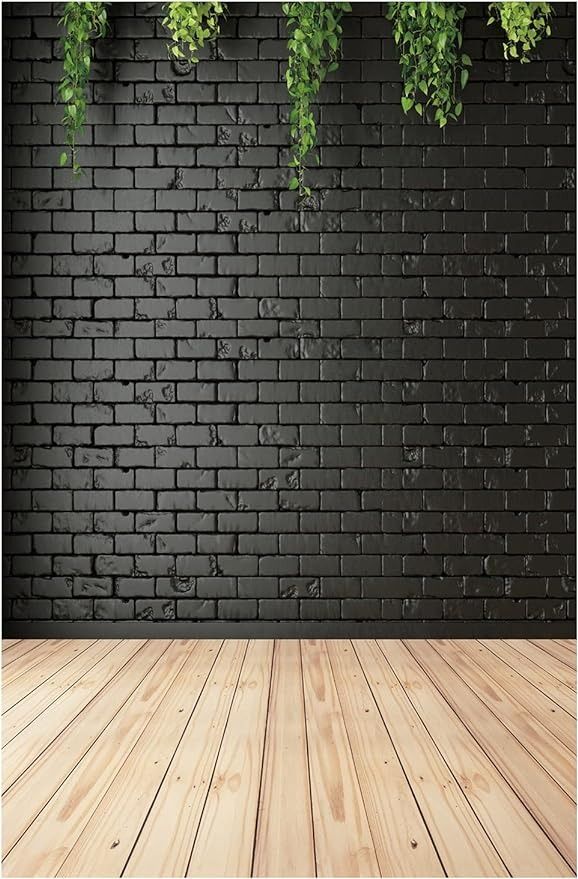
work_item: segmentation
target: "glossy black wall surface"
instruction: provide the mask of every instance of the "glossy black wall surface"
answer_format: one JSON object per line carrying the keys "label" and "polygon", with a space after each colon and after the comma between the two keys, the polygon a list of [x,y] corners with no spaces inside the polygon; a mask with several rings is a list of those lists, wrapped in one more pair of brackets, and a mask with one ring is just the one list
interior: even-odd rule
{"label": "glossy black wall surface", "polygon": [[475,61],[461,120],[443,131],[404,115],[399,108],[399,69],[390,29],[379,4],[358,4],[346,19],[342,67],[323,87],[320,113],[321,165],[311,173],[315,203],[300,212],[288,190],[284,23],[278,4],[233,4],[213,56],[192,68],[168,62],[161,5],[117,3],[111,7],[111,37],[97,43],[81,179],[57,167],[63,135],[55,92],[60,75],[58,5],[3,4],[6,46],[5,227],[6,531],[5,618],[16,632],[75,631],[145,632],[238,633],[542,633],[570,631],[574,610],[570,558],[573,548],[573,300],[571,211],[574,203],[572,4],[557,4],[552,33],[531,65],[503,63],[499,31],[485,24],[485,4],[471,5],[465,23],[466,49]]}

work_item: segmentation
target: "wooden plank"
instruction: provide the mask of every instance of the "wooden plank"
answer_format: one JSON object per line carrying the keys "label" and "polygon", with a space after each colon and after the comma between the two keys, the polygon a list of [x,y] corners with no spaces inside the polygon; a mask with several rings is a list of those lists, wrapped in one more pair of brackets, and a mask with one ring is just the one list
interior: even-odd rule
{"label": "wooden plank", "polygon": [[2,651],[4,652],[15,646],[16,644],[20,643],[22,639],[2,639]]}
{"label": "wooden plank", "polygon": [[2,667],[7,666],[36,648],[45,643],[45,639],[26,639],[21,641],[11,649],[8,651],[2,651]]}
{"label": "wooden plank", "polygon": [[3,687],[5,687],[35,667],[44,662],[54,653],[67,643],[64,639],[57,640],[46,640],[33,649],[9,664],[3,669],[2,680]]}
{"label": "wooden plank", "polygon": [[193,652],[189,653],[148,725],[89,819],[77,840],[69,834],[64,842],[69,853],[58,871],[59,876],[120,876],[178,744],[195,708],[199,696],[211,671],[222,642],[200,640]]}
{"label": "wooden plank", "polygon": [[396,641],[380,642],[380,646],[397,677],[452,772],[457,782],[512,876],[571,876],[571,869],[490,760],[405,646]]}
{"label": "wooden plank", "polygon": [[437,650],[512,734],[530,751],[534,757],[550,774],[571,798],[576,802],[576,760],[571,751],[549,733],[547,729],[528,711],[518,702],[510,698],[508,693],[492,678],[459,649],[454,641],[437,640],[434,645]]}
{"label": "wooden plank", "polygon": [[412,653],[469,730],[472,735],[490,757],[571,867],[576,868],[575,831],[575,804],[543,768],[498,719],[493,713],[434,648],[430,642],[413,640],[405,642]]}
{"label": "wooden plank", "polygon": [[576,724],[573,718],[564,711],[555,703],[532,685],[514,669],[510,667],[492,653],[479,642],[470,640],[454,640],[453,643],[506,691],[514,705],[518,703],[533,715],[540,724],[559,739],[572,753],[576,754]]}
{"label": "wooden plank", "polygon": [[555,643],[571,651],[574,656],[576,655],[576,639],[553,639]]}
{"label": "wooden plank", "polygon": [[[3,795],[4,851],[11,848],[76,766],[168,647],[167,641],[153,640],[128,654],[128,647],[135,642],[123,642],[115,653],[117,660],[124,654],[125,658],[124,666],[65,730],[62,739],[59,735],[40,755]],[[14,771],[3,761],[3,768],[9,773]],[[26,735],[21,735],[16,741],[20,739],[26,741]]]}
{"label": "wooden plank", "polygon": [[530,639],[532,643],[549,654],[562,663],[575,671],[576,669],[576,656],[564,647],[549,639]]}
{"label": "wooden plank", "polygon": [[506,876],[507,871],[485,832],[437,749],[420,717],[406,695],[376,642],[356,639],[354,647],[416,799],[446,872],[449,876]]}
{"label": "wooden plank", "polygon": [[72,686],[87,672],[114,649],[120,643],[117,639],[100,640],[96,641],[73,662],[64,667],[41,686],[12,708],[2,718],[2,741],[4,746],[23,730],[50,705]]}
{"label": "wooden plank", "polygon": [[524,657],[510,646],[502,641],[481,639],[480,643],[502,660],[510,667],[516,668],[522,676],[574,718],[576,718],[576,694],[569,688],[553,677],[527,657]]}
{"label": "wooden plank", "polygon": [[281,640],[276,642],[272,673],[271,690],[266,737],[252,876],[315,876],[315,857],[311,805],[300,644],[298,640]]}
{"label": "wooden plank", "polygon": [[142,877],[184,876],[188,864],[230,709],[247,647],[247,641],[231,640],[224,643],[189,724],[176,750],[172,761],[124,871],[123,876]]}
{"label": "wooden plank", "polygon": [[256,640],[249,643],[214,772],[187,870],[186,876],[249,876],[251,870],[261,774],[273,651],[273,642],[269,640]]}
{"label": "wooden plank", "polygon": [[11,708],[59,671],[63,666],[72,661],[93,644],[95,640],[85,640],[75,639],[64,643],[61,647],[48,656],[44,660],[10,682],[4,683],[2,690],[2,709],[3,713]]}
{"label": "wooden plank", "polygon": [[328,652],[343,717],[345,723],[380,869],[382,876],[446,876],[397,755],[350,641],[327,641]]}
{"label": "wooden plank", "polygon": [[2,749],[3,789],[5,792],[16,780],[66,728],[72,722],[81,715],[83,711],[100,692],[114,680],[115,676],[144,645],[144,641],[121,642],[118,648],[109,655],[78,681],[76,685],[54,702],[39,716]]}
{"label": "wooden plank", "polygon": [[4,858],[3,876],[54,876],[92,813],[150,721],[187,657],[195,648],[197,642],[180,640],[170,643],[109,724],[54,794],[48,807],[40,812]]}
{"label": "wooden plank", "polygon": [[379,867],[345,726],[339,708],[339,703],[325,644],[321,641],[312,640],[301,643],[307,733],[308,743],[317,876],[379,876]]}
{"label": "wooden plank", "polygon": [[524,639],[505,639],[504,643],[511,647],[523,656],[531,660],[540,667],[566,686],[575,691],[576,691],[576,675],[573,671],[563,664],[558,662],[548,653],[529,641]]}

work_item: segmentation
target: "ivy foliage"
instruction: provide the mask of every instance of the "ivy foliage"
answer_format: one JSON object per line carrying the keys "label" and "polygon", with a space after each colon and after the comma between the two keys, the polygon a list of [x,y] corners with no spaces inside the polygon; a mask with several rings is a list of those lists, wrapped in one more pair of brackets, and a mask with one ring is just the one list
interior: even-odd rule
{"label": "ivy foliage", "polygon": [[104,36],[107,26],[107,15],[106,4],[101,2],[68,2],[59,23],[65,30],[62,39],[63,75],[59,85],[59,95],[65,106],[64,116],[62,122],[66,130],[66,143],[69,149],[62,152],[60,156],[60,166],[66,165],[70,157],[73,172],[78,175],[81,171],[77,156],[76,141],[84,126],[86,118],[87,91],[93,53],[93,39]]}
{"label": "ivy foliage", "polygon": [[442,2],[396,2],[389,5],[387,16],[393,23],[394,39],[400,51],[400,62],[403,82],[401,103],[405,114],[413,109],[422,118],[429,107],[433,110],[434,120],[443,128],[449,120],[456,120],[462,112],[462,104],[457,96],[458,86],[464,88],[468,80],[471,61],[468,55],[462,52],[462,23],[465,13],[465,7],[459,4]]}
{"label": "ivy foliage", "polygon": [[179,60],[185,59],[193,63],[198,63],[197,53],[206,43],[215,40],[220,34],[220,19],[227,12],[224,4],[220,2],[195,3],[191,2],[170,2],[165,7],[166,15],[162,23],[171,34],[172,42],[168,47],[170,56]]}
{"label": "ivy foliage", "polygon": [[305,182],[307,163],[317,144],[317,127],[312,105],[327,74],[336,70],[341,53],[342,14],[352,8],[349,3],[292,2],[283,4],[283,11],[286,16],[289,35],[288,44],[288,65],[286,73],[286,81],[291,103],[289,119],[292,144],[292,155],[288,166],[294,171],[289,184],[290,190],[297,190],[301,197],[309,196],[312,192]]}
{"label": "ivy foliage", "polygon": [[507,39],[503,42],[504,56],[506,60],[518,60],[522,63],[529,63],[528,55],[542,38],[551,34],[549,19],[553,12],[551,4],[546,2],[497,2],[489,4],[490,17],[487,24],[499,21]]}

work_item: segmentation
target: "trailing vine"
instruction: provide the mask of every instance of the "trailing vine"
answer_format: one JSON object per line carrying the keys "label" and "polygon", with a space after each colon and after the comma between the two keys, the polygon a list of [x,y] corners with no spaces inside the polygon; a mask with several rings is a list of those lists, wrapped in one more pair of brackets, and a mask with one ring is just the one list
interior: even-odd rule
{"label": "trailing vine", "polygon": [[163,20],[163,26],[171,33],[172,42],[168,47],[170,56],[179,60],[185,59],[193,63],[198,62],[197,53],[206,43],[215,40],[220,34],[220,18],[227,12],[224,4],[220,2],[195,3],[191,2],[171,2],[165,6],[166,16]]}
{"label": "trailing vine", "polygon": [[[463,110],[458,91],[467,85],[471,60],[462,50],[462,23],[466,9],[461,3],[437,2],[390,2],[386,15],[393,23],[393,36],[399,49],[402,74],[402,108],[406,114],[412,110],[424,119],[431,114],[440,127],[459,117]],[[309,163],[316,161],[317,131],[314,103],[328,74],[337,70],[341,56],[342,15],[352,9],[349,2],[290,2],[283,5],[288,31],[288,64],[285,76],[291,107],[289,117],[291,148],[289,189],[297,192],[302,199],[312,193],[305,179]],[[107,28],[107,2],[67,2],[59,22],[64,31],[62,38],[63,74],[57,90],[65,107],[63,119],[66,147],[60,155],[60,166],[70,162],[75,175],[81,172],[77,151],[77,141],[86,121],[87,93],[95,40],[105,35]],[[219,36],[222,18],[228,13],[226,4],[214,1],[205,3],[171,2],[165,4],[162,23],[170,34],[169,55],[176,60],[197,63],[199,50]],[[499,21],[504,31],[504,59],[528,62],[530,53],[543,38],[551,33],[550,20],[554,9],[549,2],[490,2],[488,25]]]}
{"label": "trailing vine", "polygon": [[498,20],[506,36],[506,40],[503,44],[504,56],[506,60],[514,59],[526,64],[530,60],[528,55],[545,36],[550,36],[551,32],[549,19],[553,12],[551,4],[546,2],[501,2],[489,4],[490,17],[487,21],[489,25]]}
{"label": "trailing vine", "polygon": [[434,112],[434,120],[443,128],[450,119],[456,120],[462,112],[462,104],[457,95],[458,85],[463,89],[468,81],[471,60],[467,54],[461,52],[462,42],[461,26],[466,7],[456,3],[434,2],[396,2],[390,4],[387,16],[393,22],[394,38],[400,50],[400,60],[403,82],[401,104],[406,115],[412,109],[422,118],[430,106]]}
{"label": "trailing vine", "polygon": [[309,196],[312,192],[305,182],[305,174],[308,160],[317,145],[317,126],[312,105],[327,74],[336,70],[341,53],[342,15],[351,9],[350,3],[336,3],[294,2],[283,4],[283,11],[286,15],[289,34],[288,45],[288,65],[286,73],[286,81],[291,103],[289,119],[292,144],[292,155],[289,165],[293,172],[289,185],[290,190],[297,190],[301,197]]}
{"label": "trailing vine", "polygon": [[64,116],[62,122],[66,131],[66,143],[69,148],[60,154],[60,166],[66,165],[70,157],[73,172],[78,175],[81,171],[77,156],[77,139],[82,130],[86,120],[87,91],[93,53],[93,39],[104,36],[107,26],[107,15],[106,4],[101,2],[68,2],[59,23],[65,29],[62,39],[63,75],[59,85],[59,95],[65,106]]}

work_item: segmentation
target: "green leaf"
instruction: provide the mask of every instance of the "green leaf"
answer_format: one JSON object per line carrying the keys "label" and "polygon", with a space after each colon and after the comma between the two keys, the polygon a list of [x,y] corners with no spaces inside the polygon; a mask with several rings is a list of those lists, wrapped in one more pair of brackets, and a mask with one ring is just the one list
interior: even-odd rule
{"label": "green leaf", "polygon": [[61,167],[67,164],[68,160],[68,156],[66,152],[62,152],[59,157],[59,164]]}
{"label": "green leaf", "polygon": [[[298,190],[301,197],[311,191],[303,182],[306,162],[315,149],[317,142],[316,123],[313,106],[323,83],[328,74],[337,70],[342,32],[341,15],[350,8],[349,4],[333,3],[287,3],[282,7],[287,17],[288,43],[288,65],[285,78],[292,107],[289,113],[290,132],[292,143],[290,165],[296,172],[289,182],[289,188]],[[316,153],[313,160],[318,164],[320,158]]]}
{"label": "green leaf", "polygon": [[412,99],[407,97],[402,97],[401,100],[402,107],[405,113],[406,113],[413,107],[413,103],[414,103]]}

